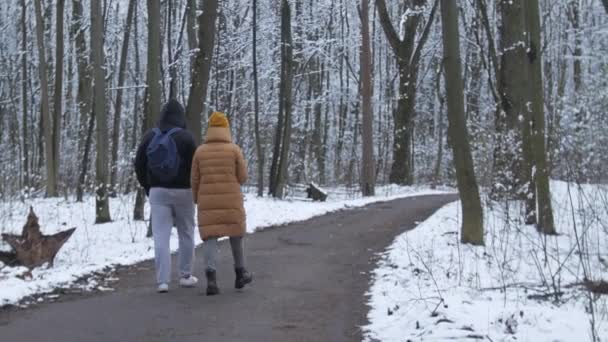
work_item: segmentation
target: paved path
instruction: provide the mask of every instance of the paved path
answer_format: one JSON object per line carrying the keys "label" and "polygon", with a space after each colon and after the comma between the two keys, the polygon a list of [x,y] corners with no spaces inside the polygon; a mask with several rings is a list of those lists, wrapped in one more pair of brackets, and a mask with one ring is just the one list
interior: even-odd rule
{"label": "paved path", "polygon": [[[268,229],[249,236],[245,242],[249,268],[256,274],[253,286],[239,293],[233,288],[234,276],[228,244],[222,242],[218,280],[223,294],[213,297],[201,296],[204,280],[197,289],[180,289],[173,286],[170,293],[162,295],[154,292],[152,263],[147,262],[121,272],[116,291],[108,294],[67,298],[57,303],[43,304],[27,310],[0,312],[0,341],[36,342],[51,341],[69,342],[154,341],[253,341],[268,342],[305,341],[318,342],[361,341],[361,332],[358,327],[366,323],[365,293],[369,285],[369,272],[374,266],[375,254],[384,250],[398,234],[413,227],[443,205],[457,198],[452,195],[442,196],[424,196],[371,205],[363,208],[339,212],[278,228]],[[197,266],[202,265],[202,253],[197,251]],[[203,279],[201,267],[196,275]]]}

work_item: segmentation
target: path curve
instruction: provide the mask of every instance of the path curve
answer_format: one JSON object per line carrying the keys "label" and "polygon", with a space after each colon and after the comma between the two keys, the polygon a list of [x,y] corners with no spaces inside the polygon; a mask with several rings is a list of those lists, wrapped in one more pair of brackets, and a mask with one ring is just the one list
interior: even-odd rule
{"label": "path curve", "polygon": [[254,285],[241,292],[234,291],[229,246],[225,243],[221,244],[218,280],[223,294],[212,297],[202,296],[204,282],[201,267],[203,254],[197,250],[197,276],[203,280],[200,287],[195,289],[180,289],[173,285],[169,294],[161,295],[154,292],[152,263],[146,262],[120,272],[116,291],[108,294],[68,298],[56,303],[38,305],[31,309],[15,311],[0,311],[0,341],[101,341],[105,342],[116,341],[219,341],[316,341],[362,341],[360,327],[366,323],[365,293],[369,286],[369,272],[373,269],[378,252],[382,252],[397,235],[412,228],[442,206],[458,198],[454,195],[429,195],[373,204],[366,207],[334,213],[282,227],[268,229],[248,236],[246,242],[247,261],[255,276]]}

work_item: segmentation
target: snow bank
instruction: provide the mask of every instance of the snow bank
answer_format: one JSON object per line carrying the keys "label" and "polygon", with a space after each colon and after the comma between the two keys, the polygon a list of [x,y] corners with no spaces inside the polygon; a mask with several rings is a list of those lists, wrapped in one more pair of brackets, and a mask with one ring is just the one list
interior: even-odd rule
{"label": "snow bank", "polygon": [[369,293],[369,325],[365,327],[365,340],[396,341],[436,341],[459,340],[516,341],[594,341],[608,341],[608,317],[607,296],[595,296],[584,290],[580,284],[586,276],[593,280],[608,279],[608,188],[590,185],[578,186],[552,181],[553,201],[558,237],[548,237],[538,234],[534,227],[522,224],[520,203],[487,203],[484,209],[485,231],[485,248],[459,244],[460,202],[448,204],[412,231],[404,233],[395,240],[373,274],[374,280]]}
{"label": "snow bank", "polygon": [[[58,199],[33,199],[22,202],[8,202],[0,203],[0,232],[20,233],[31,204],[38,215],[43,233],[49,234],[77,226],[76,232],[57,255],[54,268],[49,269],[44,267],[36,269],[32,272],[31,278],[22,279],[26,269],[9,267],[0,264],[0,306],[17,303],[24,298],[31,295],[49,292],[56,288],[71,286],[82,276],[116,265],[130,265],[153,258],[153,241],[145,237],[147,222],[132,221],[134,195],[115,198],[110,201],[113,222],[94,226],[94,197],[87,198],[85,203],[76,203],[72,200]],[[402,187],[391,186],[378,188],[378,196],[371,198],[358,198],[355,192],[344,189],[331,189],[327,203],[316,203],[295,198],[282,201],[266,198],[258,198],[250,193],[245,196],[248,232],[252,233],[264,227],[280,225],[307,219],[330,212],[403,197],[436,193],[444,193],[449,191],[432,191],[424,188]],[[177,235],[174,230],[171,243],[173,251],[177,249]],[[0,250],[8,250],[7,246],[0,243]],[[97,284],[89,284],[84,287],[90,288],[98,286]],[[145,207],[147,218],[149,207]],[[201,243],[197,233],[197,243]]]}

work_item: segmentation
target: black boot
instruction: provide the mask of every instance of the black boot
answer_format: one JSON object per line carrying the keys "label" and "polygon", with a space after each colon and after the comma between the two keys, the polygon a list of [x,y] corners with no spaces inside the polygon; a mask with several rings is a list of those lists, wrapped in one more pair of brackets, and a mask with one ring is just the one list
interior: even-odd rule
{"label": "black boot", "polygon": [[235,284],[235,288],[237,289],[241,289],[247,284],[251,283],[253,279],[253,275],[244,268],[242,267],[240,268],[235,268],[236,277]]}
{"label": "black boot", "polygon": [[216,295],[220,293],[219,286],[218,288],[216,277],[216,271],[214,270],[206,270],[207,286],[206,294],[209,296]]}

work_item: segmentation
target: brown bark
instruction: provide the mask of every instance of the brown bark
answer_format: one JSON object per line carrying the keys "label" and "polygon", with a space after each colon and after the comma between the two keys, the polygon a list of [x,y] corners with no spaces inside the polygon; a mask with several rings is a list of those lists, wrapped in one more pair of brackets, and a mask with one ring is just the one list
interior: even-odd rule
{"label": "brown bark", "polygon": [[147,24],[148,31],[147,64],[147,87],[146,106],[145,110],[146,116],[145,120],[146,124],[145,130],[150,130],[158,120],[160,115],[161,103],[161,64],[160,66],[161,46],[160,17],[161,7],[160,0],[147,0],[148,21]]}
{"label": "brown bark", "polygon": [[527,74],[527,61],[526,50],[524,7],[523,0],[502,0],[499,4],[502,24],[500,28],[500,44],[501,54],[497,88],[500,98],[500,104],[495,119],[496,123],[497,141],[494,153],[494,183],[493,194],[500,198],[522,198],[520,190],[527,187],[530,169],[526,164],[529,160],[524,158],[529,157],[527,148],[521,141],[526,138],[529,120],[526,106],[528,85]]}
{"label": "brown bark", "polygon": [[118,170],[118,149],[120,133],[120,120],[122,115],[123,95],[123,88],[125,83],[127,60],[129,47],[130,35],[135,9],[135,4],[137,0],[130,0],[128,5],[127,18],[121,49],[118,74],[118,80],[116,98],[114,110],[112,137],[111,164],[111,169],[110,188],[112,193],[116,193]]}
{"label": "brown bark", "polygon": [[369,19],[369,5],[368,0],[361,0],[359,11],[361,26],[361,32],[360,61],[361,65],[360,70],[360,74],[361,83],[360,94],[362,105],[362,161],[361,188],[363,196],[375,196],[375,169],[373,131],[373,109],[372,105],[373,87],[373,71],[372,56],[370,42]]}
{"label": "brown bark", "polygon": [[437,98],[439,102],[439,107],[437,111],[437,132],[436,136],[437,142],[437,157],[436,157],[432,183],[430,188],[435,189],[439,182],[441,170],[441,162],[443,158],[443,136],[444,132],[443,117],[443,113],[445,104],[445,100],[441,93],[441,75],[443,66],[439,66],[440,62],[436,62],[438,65],[435,72],[435,90]]}
{"label": "brown bark", "polygon": [[532,114],[531,117],[532,127],[531,136],[533,152],[533,159],[535,167],[534,180],[537,197],[538,207],[538,218],[537,227],[539,231],[548,234],[556,234],[552,209],[550,187],[545,146],[545,123],[543,82],[542,67],[541,34],[539,5],[538,0],[527,0],[526,14],[527,28],[529,35],[528,57],[530,74],[530,98]]}
{"label": "brown bark", "polygon": [[[186,0],[187,2],[186,14],[187,18],[187,34],[189,50],[192,51],[196,48],[198,44],[197,39],[197,32],[196,13],[197,7],[196,0]],[[193,58],[190,59],[193,60]]]}
{"label": "brown bark", "polygon": [[103,20],[101,13],[101,3],[98,1],[91,1],[91,26],[90,30],[91,46],[91,62],[93,69],[93,90],[94,102],[93,111],[96,123],[96,216],[95,223],[99,224],[111,221],[109,206],[108,189],[108,184],[109,180],[108,173],[109,160],[107,147],[108,135],[106,103],[104,63],[103,38],[104,31]]}
{"label": "brown bark", "polygon": [[459,40],[458,11],[456,3],[452,0],[441,0],[441,9],[443,40],[445,80],[448,110],[448,131],[455,160],[457,184],[462,204],[461,242],[476,245],[483,245],[483,215],[474,168],[464,112],[464,99]]}
{"label": "brown bark", "polygon": [[22,150],[23,162],[23,186],[29,189],[30,183],[29,152],[30,152],[28,138],[29,140],[28,117],[28,99],[27,82],[28,78],[27,47],[27,9],[26,0],[21,0],[21,49],[21,83],[22,125],[23,152]]}
{"label": "brown bark", "polygon": [[44,44],[44,24],[42,14],[42,0],[35,0],[36,24],[36,31],[39,60],[39,71],[41,94],[41,99],[42,127],[44,139],[46,168],[46,195],[50,197],[57,197],[56,175],[54,171],[54,155],[52,133],[52,125],[50,113],[49,93],[47,68],[46,51]]}
{"label": "brown bark", "polygon": [[63,26],[64,16],[65,0],[57,0],[56,9],[56,20],[55,73],[55,78],[53,108],[53,161],[53,172],[56,178],[59,174],[61,137],[62,119],[63,115],[62,111],[63,91],[64,56],[64,24]]}
{"label": "brown bark", "polygon": [[196,142],[200,143],[202,139],[202,121],[205,105],[215,42],[216,22],[218,11],[218,0],[207,0],[203,2],[202,13],[198,18],[198,52],[192,68],[192,81],[186,111],[188,127],[193,134]]}
{"label": "brown bark", "polygon": [[276,180],[276,186],[273,193],[273,197],[284,198],[284,190],[288,176],[289,152],[290,148],[292,124],[292,95],[293,73],[293,46],[291,22],[291,10],[288,0],[282,0],[281,7],[281,72],[280,101],[282,104],[282,111],[279,115],[284,117],[284,125],[282,135],[282,140],[278,165]]}
{"label": "brown bark", "polygon": [[253,11],[252,34],[252,58],[254,90],[254,129],[257,160],[257,194],[259,197],[263,197],[264,187],[264,152],[262,148],[259,120],[259,93],[258,76],[257,53],[257,0],[253,0],[252,7]]}
{"label": "brown bark", "polygon": [[[394,112],[394,123],[393,162],[389,178],[391,183],[410,185],[413,184],[413,171],[411,146],[413,129],[413,121],[416,99],[416,85],[422,49],[428,38],[438,5],[439,0],[435,1],[428,19],[417,43],[416,38],[419,26],[422,19],[422,14],[409,15],[403,24],[403,39],[400,38],[392,23],[384,0],[376,0],[376,5],[380,22],[389,43],[396,57],[399,71],[399,95],[397,108]],[[427,0],[414,0],[409,6],[419,8],[425,4]]]}
{"label": "brown bark", "polygon": [[87,50],[83,20],[83,6],[81,0],[72,0],[72,11],[71,36],[75,43],[78,77],[77,99],[79,112],[79,153],[82,157],[79,172],[77,187],[77,201],[82,203],[86,179],[88,171],[90,153],[92,142],[92,133],[94,125],[94,118],[91,111],[92,99],[91,91],[92,77],[87,54]]}

